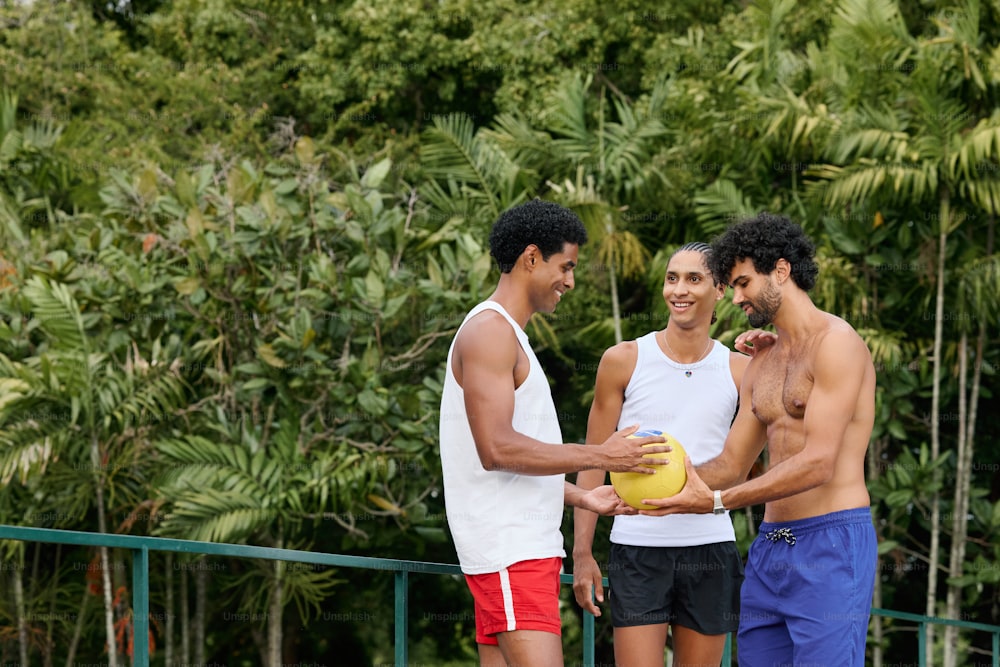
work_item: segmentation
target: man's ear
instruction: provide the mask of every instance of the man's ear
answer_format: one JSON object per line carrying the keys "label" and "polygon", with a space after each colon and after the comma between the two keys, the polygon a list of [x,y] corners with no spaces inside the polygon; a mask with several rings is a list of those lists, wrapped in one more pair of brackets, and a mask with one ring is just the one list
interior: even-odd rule
{"label": "man's ear", "polygon": [[539,248],[533,244],[529,244],[522,253],[521,257],[527,270],[532,271],[537,262],[541,260],[541,253]]}
{"label": "man's ear", "polygon": [[791,271],[791,265],[785,258],[779,258],[776,262],[774,269],[778,284],[782,284],[789,278]]}

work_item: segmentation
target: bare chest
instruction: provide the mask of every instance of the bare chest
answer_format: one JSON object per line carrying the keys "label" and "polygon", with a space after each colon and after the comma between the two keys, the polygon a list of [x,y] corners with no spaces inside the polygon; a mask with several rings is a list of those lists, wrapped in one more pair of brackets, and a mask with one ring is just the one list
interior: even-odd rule
{"label": "bare chest", "polygon": [[763,424],[770,425],[782,418],[801,420],[804,416],[809,396],[814,383],[807,355],[790,350],[775,350],[776,354],[772,354],[765,359],[754,380],[752,388],[752,408],[754,413]]}

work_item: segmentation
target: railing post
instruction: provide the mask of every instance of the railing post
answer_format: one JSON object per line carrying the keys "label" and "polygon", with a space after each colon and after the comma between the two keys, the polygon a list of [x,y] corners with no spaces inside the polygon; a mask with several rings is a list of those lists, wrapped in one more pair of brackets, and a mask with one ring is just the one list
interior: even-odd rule
{"label": "railing post", "polygon": [[133,626],[133,667],[149,667],[149,554],[148,547],[142,546],[133,550],[132,574],[133,600],[132,604]]}
{"label": "railing post", "polygon": [[1000,632],[992,632],[992,667],[1000,667]]}
{"label": "railing post", "polygon": [[732,641],[733,633],[729,631],[726,636],[721,666],[725,667],[731,667],[732,661]]}
{"label": "railing post", "polygon": [[395,667],[406,667],[408,663],[408,648],[407,644],[408,628],[408,571],[400,570],[395,573],[395,625],[394,629],[395,639]]}
{"label": "railing post", "polygon": [[921,620],[918,624],[918,663],[919,667],[926,667],[927,663],[927,657],[926,652],[927,648],[926,644],[927,630],[927,623]]}
{"label": "railing post", "polygon": [[583,622],[583,660],[582,667],[594,667],[595,659],[595,618],[591,613],[582,610]]}

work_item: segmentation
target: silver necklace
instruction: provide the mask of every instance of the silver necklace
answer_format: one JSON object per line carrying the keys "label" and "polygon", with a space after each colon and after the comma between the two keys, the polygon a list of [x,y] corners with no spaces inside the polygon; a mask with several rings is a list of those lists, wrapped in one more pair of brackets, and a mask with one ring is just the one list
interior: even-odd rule
{"label": "silver necklace", "polygon": [[[674,352],[667,339],[666,329],[664,329],[662,338],[670,354],[671,359],[672,359],[678,363],[683,363],[678,360],[679,355]],[[698,359],[690,363],[697,363],[705,358],[708,354],[713,344],[713,340],[709,337],[708,345]],[[692,377],[692,370],[685,370],[685,377]]]}

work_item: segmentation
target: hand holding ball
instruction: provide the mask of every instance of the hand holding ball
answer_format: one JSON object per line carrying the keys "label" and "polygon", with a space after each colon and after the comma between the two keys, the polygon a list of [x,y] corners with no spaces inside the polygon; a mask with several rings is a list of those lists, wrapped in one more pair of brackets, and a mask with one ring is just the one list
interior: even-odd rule
{"label": "hand holding ball", "polygon": [[673,449],[669,452],[651,453],[645,457],[669,458],[670,464],[664,465],[648,466],[655,470],[654,474],[647,474],[627,472],[610,472],[611,484],[620,497],[630,506],[637,509],[655,509],[657,507],[640,502],[645,498],[649,499],[670,497],[677,493],[684,487],[687,477],[684,463],[686,452],[679,442],[670,435],[657,430],[644,430],[631,434],[628,438],[639,438],[654,435],[661,435],[666,439],[666,443],[657,443],[669,445]]}

